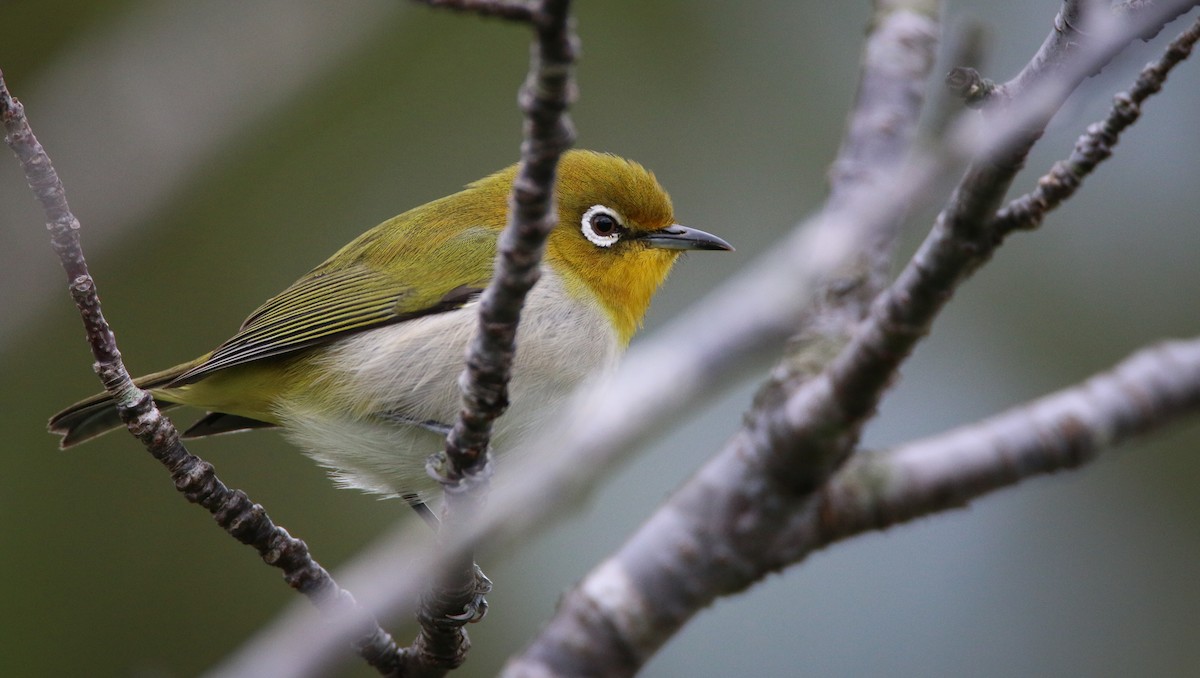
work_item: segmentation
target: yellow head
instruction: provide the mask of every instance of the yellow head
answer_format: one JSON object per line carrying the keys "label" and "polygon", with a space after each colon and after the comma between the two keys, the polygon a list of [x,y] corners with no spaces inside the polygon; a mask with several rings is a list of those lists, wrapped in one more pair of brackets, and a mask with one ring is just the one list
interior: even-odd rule
{"label": "yellow head", "polygon": [[[559,162],[555,196],[559,222],[548,238],[545,262],[562,276],[569,290],[583,299],[599,302],[611,320],[623,345],[627,343],[641,324],[654,293],[664,281],[677,258],[686,250],[733,250],[727,242],[713,235],[675,224],[671,199],[652,174],[639,164],[614,155],[575,149],[564,154]],[[506,192],[517,172],[514,165],[471,186],[485,190],[490,184]]]}

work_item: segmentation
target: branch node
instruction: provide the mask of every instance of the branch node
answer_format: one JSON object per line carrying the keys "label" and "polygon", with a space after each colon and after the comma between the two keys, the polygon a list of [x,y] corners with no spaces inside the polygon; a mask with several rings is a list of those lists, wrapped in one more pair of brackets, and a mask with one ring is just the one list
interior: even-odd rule
{"label": "branch node", "polygon": [[968,107],[977,109],[982,107],[997,93],[997,86],[994,81],[984,78],[976,69],[968,67],[955,67],[949,71],[945,78],[945,85],[951,93],[963,99]]}

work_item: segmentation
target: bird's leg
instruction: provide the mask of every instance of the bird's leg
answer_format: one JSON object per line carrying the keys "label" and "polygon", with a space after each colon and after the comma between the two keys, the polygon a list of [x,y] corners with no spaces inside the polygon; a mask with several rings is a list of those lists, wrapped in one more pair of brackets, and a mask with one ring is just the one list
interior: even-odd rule
{"label": "bird's leg", "polygon": [[[474,623],[480,621],[486,614],[488,606],[485,596],[492,590],[493,584],[476,563],[472,563],[474,571],[474,583],[471,601],[465,604],[460,614],[447,614],[445,618],[457,622]],[[419,427],[443,437],[447,436],[452,428],[448,425],[435,420],[420,420],[396,411],[389,411],[379,415],[390,422],[403,425]],[[402,496],[435,533],[440,529],[440,521],[431,509],[415,493]]]}
{"label": "bird's leg", "polygon": [[[492,590],[493,585],[491,580],[484,573],[477,563],[472,563],[474,571],[474,589],[471,600],[463,606],[463,611],[458,614],[447,614],[445,618],[457,622],[475,623],[483,619],[487,612],[489,606],[485,596]],[[421,518],[435,533],[439,531],[441,523],[439,519],[429,506],[421,500],[416,494],[402,497]]]}
{"label": "bird's leg", "polygon": [[436,533],[439,529],[440,525],[440,521],[434,512],[428,506],[425,502],[421,501],[417,495],[413,494],[409,494],[402,497],[426,524]]}
{"label": "bird's leg", "polygon": [[414,426],[434,433],[444,438],[450,433],[452,426],[435,420],[423,420],[411,417],[400,411],[392,410],[390,411],[382,412],[375,415],[388,422],[408,426]]}

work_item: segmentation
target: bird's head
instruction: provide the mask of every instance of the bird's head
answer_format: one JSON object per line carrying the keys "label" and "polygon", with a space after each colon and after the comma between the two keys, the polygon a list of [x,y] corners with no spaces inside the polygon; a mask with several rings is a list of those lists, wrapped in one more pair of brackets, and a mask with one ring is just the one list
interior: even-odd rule
{"label": "bird's head", "polygon": [[546,262],[563,276],[569,290],[582,298],[599,303],[612,320],[622,343],[627,343],[641,323],[655,291],[662,284],[679,255],[688,250],[733,250],[722,238],[676,224],[670,197],[652,174],[641,165],[613,155],[575,149],[564,154],[559,162],[555,197],[560,220],[547,241]]}
{"label": "bird's head", "polygon": [[[558,164],[555,197],[559,221],[547,240],[544,263],[561,277],[568,291],[583,302],[598,304],[610,318],[622,344],[626,344],[641,324],[653,295],[681,254],[690,250],[733,250],[732,246],[718,236],[676,224],[671,199],[652,173],[637,163],[609,154],[573,149],[563,154]],[[475,223],[499,232],[503,228],[508,196],[519,168],[514,165],[470,185],[467,191],[434,204],[445,218],[456,223]]]}

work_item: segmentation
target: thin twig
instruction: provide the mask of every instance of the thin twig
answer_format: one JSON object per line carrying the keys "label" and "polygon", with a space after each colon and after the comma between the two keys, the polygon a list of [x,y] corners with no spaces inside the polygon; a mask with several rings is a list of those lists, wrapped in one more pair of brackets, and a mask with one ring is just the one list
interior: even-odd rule
{"label": "thin twig", "polygon": [[384,674],[392,673],[396,660],[396,645],[388,633],[310,556],[306,544],[272,522],[261,505],[252,502],[242,490],[230,490],[216,475],[213,466],[186,451],[173,424],[158,410],[151,395],[136,386],[124,366],[113,332],[103,315],[95,283],[88,270],[80,240],[80,224],[68,206],[63,186],[47,154],[31,130],[22,104],[11,95],[0,72],[0,111],[5,131],[5,140],[20,161],[28,182],[45,213],[53,247],[67,275],[70,291],[84,323],[88,342],[95,359],[94,368],[127,427],[169,471],[176,487],[188,500],[207,509],[222,528],[239,541],[255,548],[265,562],[282,570],[285,581],[326,613],[350,614],[356,631],[355,650],[371,665]]}
{"label": "thin twig", "polygon": [[[574,130],[565,112],[574,94],[571,70],[578,44],[569,24],[570,0],[545,0],[537,4],[472,0],[445,1],[421,0],[432,5],[528,22],[536,31],[529,73],[518,97],[525,119],[521,158],[511,195],[508,223],[500,236],[494,277],[481,297],[478,330],[469,348],[465,369],[459,380],[464,404],[448,435],[444,452],[430,457],[429,472],[440,480],[445,496],[439,542],[451,538],[473,522],[487,495],[490,470],[488,453],[493,423],[506,409],[519,320],[526,295],[538,281],[545,242],[558,220],[553,198],[557,160],[574,142]],[[435,676],[462,664],[470,643],[463,625],[481,619],[487,608],[483,597],[491,585],[475,565],[472,551],[457,552],[422,599],[417,615],[422,630],[404,655],[408,675]]]}
{"label": "thin twig", "polygon": [[1111,156],[1122,132],[1136,121],[1141,114],[1141,105],[1151,96],[1161,90],[1169,72],[1189,56],[1195,43],[1200,39],[1200,18],[1172,42],[1159,59],[1144,68],[1129,91],[1117,94],[1107,118],[1088,126],[1086,133],[1079,137],[1071,154],[1066,160],[1056,162],[1048,173],[1040,178],[1034,190],[1011,201],[997,213],[993,228],[998,233],[1034,229],[1040,226],[1047,214],[1073,195],[1088,175],[1102,162]]}
{"label": "thin twig", "polygon": [[520,0],[415,0],[419,2],[434,7],[475,14],[482,16],[499,18],[507,20],[522,22],[531,22],[537,10],[536,3]]}
{"label": "thin twig", "polygon": [[507,391],[515,349],[515,337],[525,297],[540,277],[540,263],[546,239],[558,221],[553,202],[555,172],[560,155],[573,144],[575,133],[565,111],[574,93],[570,70],[577,46],[568,22],[569,0],[546,0],[535,14],[536,39],[529,74],[519,97],[525,120],[521,158],[510,199],[509,222],[499,238],[495,275],[481,297],[479,329],[468,352],[467,367],[460,380],[464,399],[463,408],[447,439],[445,454],[452,466],[447,468],[435,464],[436,473],[450,483],[468,475],[483,472],[493,424],[508,406]]}

